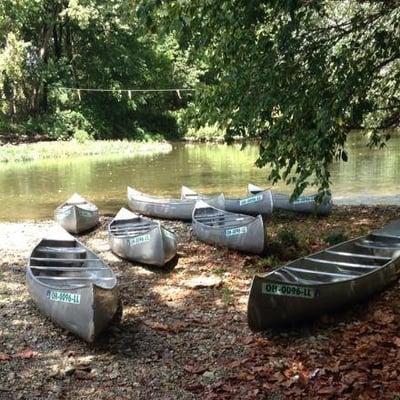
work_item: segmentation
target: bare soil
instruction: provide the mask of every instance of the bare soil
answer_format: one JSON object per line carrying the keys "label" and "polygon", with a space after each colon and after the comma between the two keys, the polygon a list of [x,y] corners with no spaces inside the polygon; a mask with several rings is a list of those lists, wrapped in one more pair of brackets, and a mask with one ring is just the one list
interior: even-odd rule
{"label": "bare soil", "polygon": [[100,227],[78,238],[106,261],[118,275],[123,311],[121,324],[109,327],[95,344],[90,345],[55,325],[38,312],[25,287],[25,270],[30,250],[51,225],[51,221],[0,224],[0,399],[114,399],[273,399],[336,398],[351,399],[400,399],[400,296],[397,284],[366,302],[287,330],[272,330],[259,334],[251,333],[246,321],[247,298],[252,276],[257,272],[265,272],[292,259],[328,246],[325,240],[328,234],[340,232],[349,238],[365,234],[399,216],[399,207],[384,207],[340,206],[329,217],[299,216],[292,214],[275,214],[267,223],[268,247],[264,257],[244,255],[237,252],[204,244],[192,237],[189,223],[163,221],[165,225],[175,230],[179,237],[179,258],[175,266],[164,269],[146,267],[122,260],[109,251],[106,226],[110,217],[102,217]]}

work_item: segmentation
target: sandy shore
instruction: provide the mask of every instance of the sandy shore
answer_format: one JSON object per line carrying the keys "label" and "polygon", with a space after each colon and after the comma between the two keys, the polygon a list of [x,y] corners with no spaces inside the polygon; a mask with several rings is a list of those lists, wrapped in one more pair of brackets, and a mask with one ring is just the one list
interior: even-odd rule
{"label": "sandy shore", "polygon": [[[335,207],[331,216],[320,219],[310,216],[276,215],[267,223],[268,241],[274,244],[265,257],[250,256],[200,243],[190,235],[190,223],[164,222],[179,235],[179,259],[175,268],[169,271],[141,266],[126,262],[113,255],[109,250],[106,228],[109,218],[102,216],[100,228],[79,238],[108,263],[119,276],[123,313],[121,324],[109,328],[94,345],[89,345],[55,325],[39,313],[30,299],[25,286],[25,272],[28,255],[33,245],[52,226],[52,221],[0,223],[0,399],[199,399],[374,398],[392,398],[400,392],[400,298],[397,285],[378,295],[365,304],[355,306],[338,314],[326,316],[291,331],[272,331],[261,334],[253,334],[246,325],[247,295],[252,276],[296,257],[328,246],[324,239],[329,234],[340,231],[350,237],[361,235],[398,217],[400,209],[396,207],[354,207]],[[283,229],[290,229],[299,239],[299,245],[286,248],[276,240]],[[193,287],[193,279],[212,277],[215,283],[209,287]],[[367,392],[371,397],[358,397]]]}

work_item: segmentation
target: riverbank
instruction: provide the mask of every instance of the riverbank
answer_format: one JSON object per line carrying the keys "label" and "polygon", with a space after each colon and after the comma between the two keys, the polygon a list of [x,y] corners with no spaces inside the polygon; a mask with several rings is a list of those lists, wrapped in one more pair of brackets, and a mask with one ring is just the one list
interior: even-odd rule
{"label": "riverbank", "polygon": [[30,161],[44,159],[55,159],[75,157],[105,155],[136,156],[170,152],[173,146],[167,142],[146,142],[122,140],[89,140],[81,143],[74,140],[69,141],[54,141],[30,143],[23,143],[15,145],[6,145],[0,146],[0,162],[13,162]]}
{"label": "riverbank", "polygon": [[[5,399],[147,399],[263,399],[339,398],[392,399],[400,394],[399,376],[400,372],[400,292],[397,284],[363,304],[353,306],[339,313],[326,315],[313,322],[289,331],[269,331],[263,334],[254,334],[249,330],[246,320],[247,296],[252,277],[257,272],[263,272],[290,260],[326,247],[334,240],[357,237],[398,218],[400,207],[385,207],[339,206],[326,218],[275,213],[267,225],[269,249],[265,257],[250,256],[198,242],[191,234],[190,224],[170,221],[162,222],[179,235],[179,259],[174,269],[168,271],[140,266],[119,259],[109,251],[106,228],[110,218],[102,216],[100,228],[79,238],[103,258],[119,276],[120,293],[124,309],[121,324],[110,328],[95,345],[89,345],[51,323],[32,304],[25,286],[26,259],[33,245],[51,225],[51,221],[0,224],[0,398]],[[194,283],[210,277],[214,279],[211,285]]]}

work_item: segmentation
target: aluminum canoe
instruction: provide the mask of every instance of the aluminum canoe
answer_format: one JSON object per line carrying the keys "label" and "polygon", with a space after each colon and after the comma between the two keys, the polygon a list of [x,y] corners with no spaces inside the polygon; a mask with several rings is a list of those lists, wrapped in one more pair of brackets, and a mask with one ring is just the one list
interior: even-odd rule
{"label": "aluminum canoe", "polygon": [[262,252],[264,248],[264,224],[261,215],[255,217],[247,215],[233,213],[218,209],[208,204],[202,200],[198,200],[193,211],[192,222],[192,229],[197,238],[207,243],[225,246],[229,248],[249,253],[254,253],[258,254]]}
{"label": "aluminum canoe", "polygon": [[[230,212],[247,214],[252,215],[271,215],[273,208],[273,200],[271,191],[267,189],[268,190],[262,190],[254,194],[241,198],[225,198],[225,210]],[[181,191],[181,199],[200,199],[209,202],[210,197],[199,194],[186,186],[182,186]]]}
{"label": "aluminum canoe", "polygon": [[116,277],[112,270],[96,255],[62,228],[57,226],[35,246],[29,258],[26,276],[28,291],[39,310],[57,324],[91,343],[96,337],[110,322],[116,313],[119,302],[117,283]]}
{"label": "aluminum canoe", "polygon": [[99,215],[98,208],[92,203],[91,203],[75,192],[66,202],[57,207],[54,213],[55,221],[61,225],[68,232],[77,234],[88,230],[96,226],[99,221]]}
{"label": "aluminum canoe", "polygon": [[359,302],[380,291],[399,278],[400,270],[400,219],[369,235],[357,238],[334,246],[306,257],[298,259],[271,272],[266,274],[255,275],[251,286],[248,303],[248,324],[254,330],[263,330],[274,326],[289,325]]}
{"label": "aluminum canoe", "polygon": [[[290,196],[286,194],[281,193],[277,193],[272,191],[272,199],[274,208],[298,212],[302,213],[306,213],[320,215],[327,215],[331,212],[332,206],[332,201],[330,195],[324,197],[321,204],[317,204],[315,200],[316,194],[306,195],[301,196],[292,202],[290,200]],[[254,195],[261,193],[264,189],[254,185],[248,183],[248,192]]]}
{"label": "aluminum canoe", "polygon": [[111,249],[114,253],[123,258],[145,264],[160,266],[164,265],[176,256],[177,248],[177,239],[175,234],[161,225],[160,222],[156,222],[133,213],[125,208],[121,209],[109,225],[108,230],[109,241]]}
{"label": "aluminum canoe", "polygon": [[[128,186],[127,192],[128,196],[128,204],[130,209],[141,214],[153,217],[169,219],[190,220],[192,217],[193,210],[196,203],[196,199],[183,199],[165,198],[147,195]],[[213,197],[208,200],[210,204],[218,208],[224,209],[225,205],[225,200],[223,194]]]}

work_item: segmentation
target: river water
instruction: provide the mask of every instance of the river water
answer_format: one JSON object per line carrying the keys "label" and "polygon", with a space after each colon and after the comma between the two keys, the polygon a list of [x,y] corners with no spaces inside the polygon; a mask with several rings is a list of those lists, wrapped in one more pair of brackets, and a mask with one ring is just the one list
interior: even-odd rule
{"label": "river water", "polygon": [[[23,163],[0,164],[0,220],[8,221],[52,218],[54,208],[74,192],[78,192],[99,206],[101,213],[114,213],[122,206],[126,206],[126,186],[130,185],[146,193],[169,196],[179,196],[181,184],[185,185],[204,193],[224,192],[228,196],[236,196],[245,194],[247,183],[251,182],[263,186],[269,186],[267,180],[268,168],[259,169],[253,165],[258,153],[257,145],[250,145],[241,151],[241,145],[207,144],[192,144],[176,143],[169,153],[154,155],[143,155],[131,158],[111,157],[97,157],[73,158],[62,160],[46,160]],[[366,146],[366,138],[358,134],[350,135],[347,147],[349,162],[335,162],[331,169],[334,199],[335,203],[362,204],[400,204],[399,188],[400,178],[400,137],[394,137],[384,150],[370,149]],[[281,191],[289,192],[290,188],[281,183],[275,187]]]}

